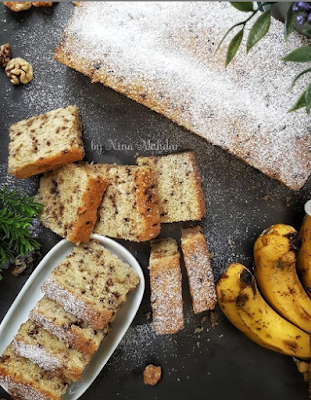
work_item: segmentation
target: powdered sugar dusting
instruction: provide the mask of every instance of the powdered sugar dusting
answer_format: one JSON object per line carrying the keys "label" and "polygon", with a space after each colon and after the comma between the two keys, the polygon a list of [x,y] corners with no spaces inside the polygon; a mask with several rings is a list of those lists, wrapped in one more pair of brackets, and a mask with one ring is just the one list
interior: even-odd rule
{"label": "powdered sugar dusting", "polygon": [[213,273],[208,252],[203,234],[191,228],[188,230],[183,231],[182,244],[182,249],[190,287],[194,312],[199,313],[208,310],[214,309],[217,302],[216,292]]}
{"label": "powdered sugar dusting", "polygon": [[45,370],[54,372],[62,368],[62,364],[58,359],[47,352],[44,348],[37,346],[28,344],[22,341],[13,340],[12,347],[15,353],[20,356],[26,358],[30,360]]}
{"label": "powdered sugar dusting", "polygon": [[7,389],[5,390],[13,396],[15,396],[18,398],[22,398],[25,400],[49,400],[49,397],[45,396],[43,392],[42,393],[37,390],[31,386],[27,384],[24,384],[16,382],[8,376],[4,377],[4,378],[0,377],[0,385]]}
{"label": "powdered sugar dusting", "polygon": [[[270,33],[248,57],[240,50],[239,58],[224,70],[224,49],[215,57],[216,46],[227,29],[245,16],[225,3],[215,3],[211,6],[203,2],[170,3],[148,2],[85,3],[75,11],[74,17],[65,32],[58,56],[85,74],[148,106],[205,138],[209,141],[222,147],[269,175],[284,182],[292,188],[298,188],[305,182],[311,170],[310,156],[311,138],[308,132],[308,118],[302,115],[303,111],[293,114],[285,114],[294,101],[287,84],[300,71],[301,67],[282,63],[279,58],[290,51],[294,46],[298,47],[306,43],[306,39],[295,33],[284,44],[282,23],[273,20]],[[301,86],[307,81],[302,79]]]}
{"label": "powdered sugar dusting", "polygon": [[43,285],[42,288],[43,293],[49,298],[57,302],[63,306],[64,310],[80,318],[87,320],[91,320],[91,311],[86,308],[84,302],[79,300],[73,295],[69,292],[57,285],[51,275]]}
{"label": "powdered sugar dusting", "polygon": [[151,302],[153,313],[153,327],[157,334],[162,334],[175,333],[184,328],[183,301],[182,297],[181,274],[179,259],[179,255],[176,242],[172,239],[169,239],[156,242],[152,245],[149,269],[150,268]]}

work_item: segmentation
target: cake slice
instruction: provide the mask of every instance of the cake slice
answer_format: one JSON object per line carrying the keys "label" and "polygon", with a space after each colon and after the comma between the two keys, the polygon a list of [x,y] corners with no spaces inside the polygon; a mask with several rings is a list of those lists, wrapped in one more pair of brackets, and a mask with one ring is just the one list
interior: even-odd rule
{"label": "cake slice", "polygon": [[43,224],[59,235],[75,243],[87,242],[97,220],[97,211],[108,182],[101,173],[101,176],[91,165],[83,164],[76,164],[72,163],[64,166],[54,171],[48,172],[41,178],[39,190],[35,201],[44,205],[40,218]]}
{"label": "cake slice", "polygon": [[180,257],[176,241],[170,238],[169,239],[155,240],[151,242],[151,251],[149,267],[150,271],[151,303],[153,314],[153,328],[157,334],[172,334],[184,328],[183,302],[182,297],[182,286],[181,281],[182,279],[180,267]]}
{"label": "cake slice", "polygon": [[0,383],[11,396],[14,400],[60,400],[65,393],[68,386],[71,382],[64,377],[55,376],[53,373],[46,371],[30,361],[30,360],[19,356],[14,353],[10,344],[0,358]]}
{"label": "cake slice", "polygon": [[143,241],[147,241],[157,236],[160,231],[160,219],[157,198],[155,175],[151,169],[147,167],[98,164],[95,167],[104,174],[104,176],[108,175],[109,185],[106,192],[99,210],[99,216],[98,221],[95,227],[95,232],[102,235],[134,241],[138,242]]}
{"label": "cake slice", "polygon": [[44,294],[49,298],[62,305],[65,310],[86,322],[94,329],[103,329],[114,317],[116,313],[126,300],[127,294],[137,286],[139,282],[139,277],[134,269],[124,262],[118,257],[105,248],[95,240],[91,240],[88,244],[83,244],[76,246],[68,256],[54,270],[42,287]]}
{"label": "cake slice", "polygon": [[64,342],[60,341],[57,337],[51,334],[30,320],[29,319],[26,323],[22,324],[12,343],[12,349],[17,355],[22,357],[27,358],[47,371],[53,372],[57,375],[64,376],[68,379],[74,381],[82,380],[82,373],[89,362],[91,357],[67,346]]}
{"label": "cake slice", "polygon": [[81,319],[76,317],[72,314],[66,312],[63,307],[54,301],[45,297],[39,301],[30,314],[30,319],[50,333],[54,335],[69,346],[72,347],[80,352],[92,355],[97,349],[108,332],[108,326],[103,329],[105,330],[94,330]]}
{"label": "cake slice", "polygon": [[162,223],[166,223],[193,220],[200,220],[204,216],[206,212],[204,194],[202,189],[200,172],[196,160],[195,155],[193,151],[183,152],[164,156],[148,157],[137,157],[137,163],[142,166],[147,166],[153,169],[156,173],[158,198],[161,220]]}
{"label": "cake slice", "polygon": [[84,153],[84,149],[82,140],[81,123],[76,105],[51,111],[41,115],[35,116],[27,120],[20,121],[12,125],[9,130],[10,135],[9,154],[9,172],[17,178],[25,178],[54,169],[60,166],[83,159]]}
{"label": "cake slice", "polygon": [[193,310],[195,314],[208,310],[213,310],[215,307],[217,302],[217,298],[213,273],[211,266],[209,254],[206,242],[200,226],[182,229],[182,240],[181,240],[183,256],[187,273],[192,301]]}

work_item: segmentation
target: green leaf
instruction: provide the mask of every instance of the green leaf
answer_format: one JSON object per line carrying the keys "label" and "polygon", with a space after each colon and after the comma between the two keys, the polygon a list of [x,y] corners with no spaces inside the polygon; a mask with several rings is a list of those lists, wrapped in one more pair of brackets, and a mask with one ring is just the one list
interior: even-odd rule
{"label": "green leaf", "polygon": [[282,61],[299,62],[310,62],[311,60],[311,47],[309,46],[303,46],[297,49],[296,49],[281,59]]}
{"label": "green leaf", "polygon": [[287,40],[295,25],[297,21],[296,16],[293,10],[293,3],[290,3],[290,5],[287,14],[284,26],[285,28],[284,32],[285,40]]}
{"label": "green leaf", "polygon": [[306,90],[305,94],[306,110],[307,114],[310,114],[311,106],[311,85],[310,83]]}
{"label": "green leaf", "polygon": [[295,84],[301,76],[302,76],[307,73],[311,72],[311,68],[309,68],[305,70],[300,73],[294,78],[290,88],[290,90],[291,92]]}
{"label": "green leaf", "polygon": [[257,19],[250,31],[249,34],[246,46],[247,46],[247,52],[249,52],[252,47],[257,43],[266,35],[269,30],[271,17],[270,12],[272,10],[267,10]]}
{"label": "green leaf", "polygon": [[231,61],[237,52],[240,46],[242,39],[243,39],[244,27],[233,37],[228,47],[225,66],[227,67],[227,66]]}
{"label": "green leaf", "polygon": [[215,51],[216,54],[217,52],[228,35],[234,28],[241,25],[245,25],[245,21],[243,21],[241,22],[236,24],[231,27],[225,34],[219,43]]}
{"label": "green leaf", "polygon": [[230,2],[231,5],[240,11],[245,12],[249,12],[253,11],[253,3],[251,2]]}
{"label": "green leaf", "polygon": [[290,110],[288,110],[288,113],[295,111],[306,106],[306,102],[305,97],[306,91],[304,91]]}

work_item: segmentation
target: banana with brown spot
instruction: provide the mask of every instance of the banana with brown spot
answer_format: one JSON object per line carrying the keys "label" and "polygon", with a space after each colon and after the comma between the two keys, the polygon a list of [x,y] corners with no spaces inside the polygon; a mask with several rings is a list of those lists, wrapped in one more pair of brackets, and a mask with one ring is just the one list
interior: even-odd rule
{"label": "banana with brown spot", "polygon": [[282,317],[277,313],[268,305],[259,292],[255,279],[248,269],[241,273],[240,278],[243,286],[236,301],[239,316],[245,325],[264,342],[268,345],[273,347],[275,351],[298,358],[307,360],[311,360],[311,354],[310,339],[309,335]]}
{"label": "banana with brown spot", "polygon": [[255,274],[261,293],[268,302],[279,314],[298,327],[307,332],[311,332],[311,300],[306,293],[301,283],[297,274],[296,265],[297,254],[300,247],[301,243],[298,233],[293,227],[283,224],[277,224],[264,231],[256,241],[254,247],[255,269]]}
{"label": "banana with brown spot", "polygon": [[297,270],[303,285],[310,298],[311,296],[311,216],[307,215],[306,216],[299,232],[302,241],[302,245],[299,251],[297,261]]}

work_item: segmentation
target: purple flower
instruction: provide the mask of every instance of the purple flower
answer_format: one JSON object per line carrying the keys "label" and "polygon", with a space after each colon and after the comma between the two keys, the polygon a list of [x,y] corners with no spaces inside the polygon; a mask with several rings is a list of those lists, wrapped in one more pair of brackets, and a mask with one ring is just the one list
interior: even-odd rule
{"label": "purple flower", "polygon": [[14,260],[11,260],[9,261],[4,265],[0,268],[4,269],[8,269],[10,265]]}
{"label": "purple flower", "polygon": [[39,223],[38,219],[34,219],[33,221],[32,232],[32,236],[35,238],[37,238],[39,234],[40,222]]}
{"label": "purple flower", "polygon": [[298,4],[297,4],[299,9],[303,11],[309,11],[311,10],[311,6],[306,2],[298,2]]}
{"label": "purple flower", "polygon": [[311,12],[308,16],[308,23],[311,24]]}
{"label": "purple flower", "polygon": [[303,25],[305,21],[306,20],[304,16],[300,15],[298,15],[297,18],[298,23],[301,25]]}
{"label": "purple flower", "polygon": [[294,2],[292,8],[293,11],[295,12],[299,11],[298,4],[298,2]]}

